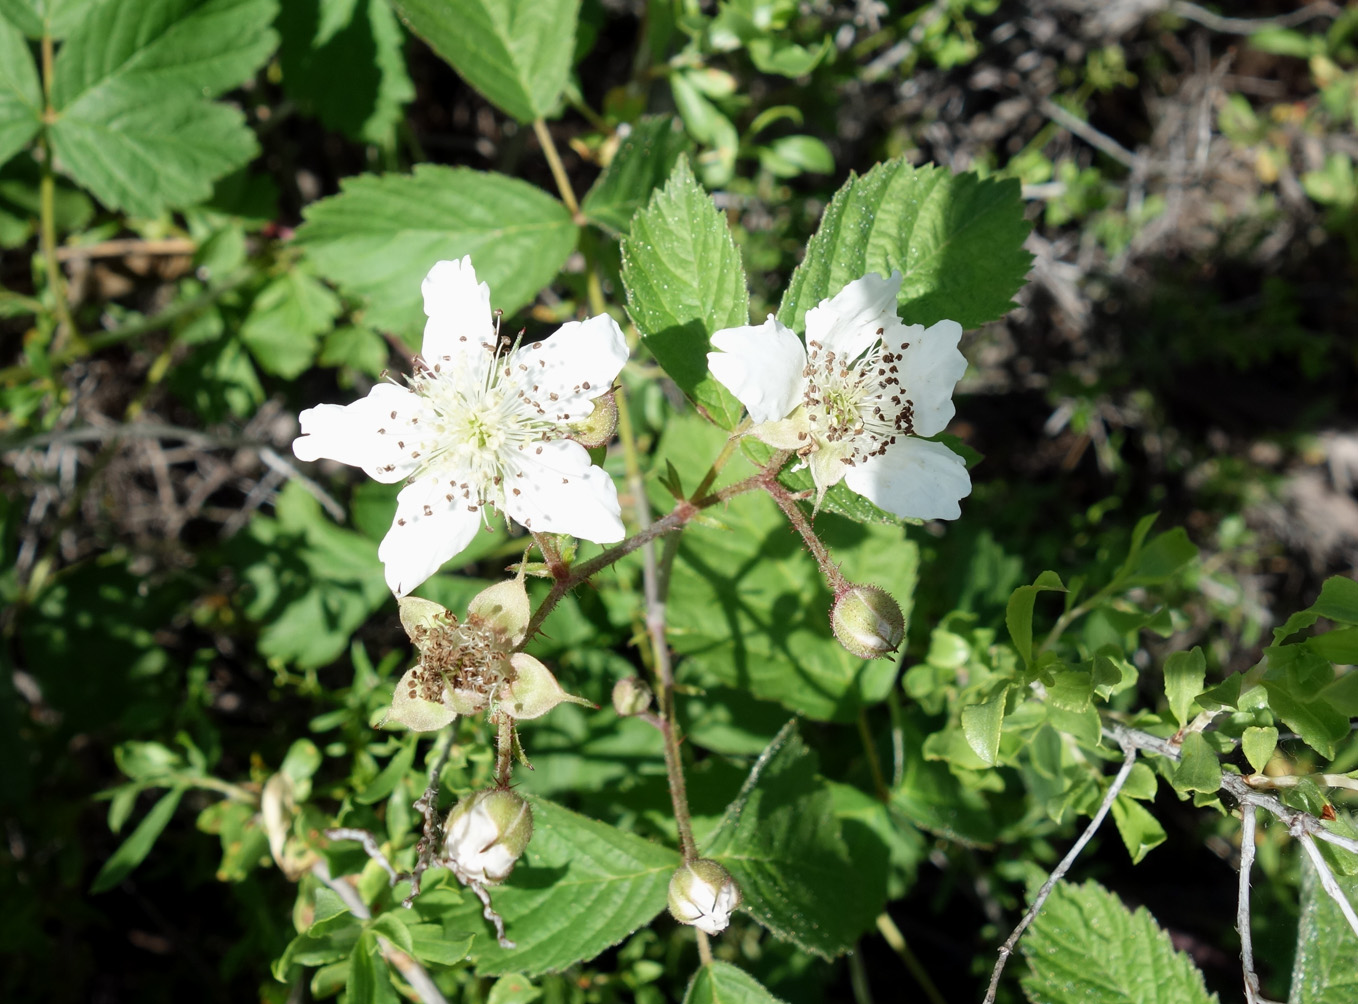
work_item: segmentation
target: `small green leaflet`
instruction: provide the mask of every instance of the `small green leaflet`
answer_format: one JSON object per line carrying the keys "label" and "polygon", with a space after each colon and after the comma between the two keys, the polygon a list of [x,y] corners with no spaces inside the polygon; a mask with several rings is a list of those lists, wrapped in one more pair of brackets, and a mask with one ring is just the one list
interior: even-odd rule
{"label": "small green leaflet", "polygon": [[469,83],[495,105],[523,124],[554,113],[570,72],[580,0],[390,0],[410,30],[423,39]]}
{"label": "small green leaflet", "polygon": [[177,786],[172,788],[161,797],[131,834],[104,863],[92,884],[91,893],[104,892],[118,884],[147,857],[161,833],[169,823],[186,788]]}
{"label": "small green leaflet", "polygon": [[1168,936],[1144,908],[1131,912],[1111,893],[1092,881],[1078,886],[1059,882],[1020,945],[1030,969],[1022,981],[1024,990],[1032,1004],[1213,1004],[1218,998],[1207,992],[1200,972],[1186,955],[1173,949]]}
{"label": "small green leaflet", "polygon": [[623,233],[627,232],[635,215],[669,176],[679,155],[690,150],[691,144],[675,118],[658,116],[644,118],[632,126],[630,132],[620,143],[612,159],[583,199],[580,208],[590,222]]}
{"label": "small green leaflet", "polygon": [[591,959],[651,921],[665,907],[669,878],[680,863],[679,853],[608,825],[577,814],[541,798],[531,797],[535,827],[528,849],[505,884],[491,889],[492,903],[505,919],[508,935],[518,946],[510,951],[499,946],[482,915],[481,903],[467,891],[457,906],[440,918],[447,928],[477,932],[470,953],[480,973],[490,975],[521,973],[530,976],[559,971],[577,962]]}
{"label": "small green leaflet", "polygon": [[680,157],[664,188],[654,194],[646,208],[633,217],[631,233],[622,243],[622,277],[627,293],[629,311],[651,353],[677,385],[722,428],[731,429],[738,423],[743,407],[709,374],[707,362],[711,334],[721,329],[746,325],[749,321],[748,293],[742,261],[724,218],[692,174],[687,157]]}
{"label": "small green leaflet", "polygon": [[758,981],[738,967],[724,961],[716,960],[701,967],[694,975],[685,994],[683,1004],[783,1004],[780,998],[774,997]]}
{"label": "small green leaflet", "polygon": [[885,897],[885,866],[879,874],[869,874],[863,862],[851,861],[834,808],[834,797],[827,783],[817,775],[818,758],[800,738],[795,718],[777,735],[757,761],[741,791],[700,851],[728,869],[744,894],[744,909],[777,936],[827,959],[850,949],[882,908]]}
{"label": "small green leaflet", "polygon": [[269,27],[276,11],[275,0],[110,0],[94,7],[68,37],[55,61],[51,98],[57,115],[49,133],[61,169],[106,205],[137,215],[152,215],[166,208],[190,205],[211,195],[213,181],[249,161],[258,147],[238,110],[207,99],[242,83],[276,47],[277,37]]}
{"label": "small green leaflet", "polygon": [[931,324],[946,317],[970,328],[1005,315],[1011,306],[1011,297],[1023,286],[1032,258],[1022,247],[1030,228],[1024,217],[1017,180],[983,180],[974,174],[956,174],[937,166],[914,167],[900,159],[883,162],[861,177],[851,176],[835,195],[786,291],[777,315],[783,323],[800,331],[806,311],[839,291],[849,282],[873,271],[885,276],[898,268],[905,278],[898,298],[905,323]]}
{"label": "small green leaflet", "polygon": [[502,175],[434,165],[417,165],[412,175],[362,175],[342,181],[341,194],[314,203],[305,210],[306,221],[295,238],[317,270],[348,295],[368,301],[365,324],[395,332],[417,344],[424,322],[420,284],[435,261],[471,255],[478,279],[490,285],[492,307],[511,314],[528,303],[554,278],[577,242],[578,229],[564,205],[533,185]]}
{"label": "small green leaflet", "polygon": [[7,21],[0,19],[0,164],[4,163],[25,146],[39,129],[42,111],[42,95],[38,74],[24,35]]}
{"label": "small green leaflet", "polygon": [[1205,657],[1200,647],[1194,647],[1191,651],[1172,653],[1166,660],[1164,667],[1164,685],[1171,711],[1177,723],[1182,726],[1188,722],[1194,702],[1204,688],[1206,665]]}

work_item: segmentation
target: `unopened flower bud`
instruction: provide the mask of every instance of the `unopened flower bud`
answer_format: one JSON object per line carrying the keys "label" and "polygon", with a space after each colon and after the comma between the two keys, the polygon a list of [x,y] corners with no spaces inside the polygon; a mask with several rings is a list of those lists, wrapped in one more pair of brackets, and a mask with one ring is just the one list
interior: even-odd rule
{"label": "unopened flower bud", "polygon": [[450,812],[444,827],[444,852],[462,878],[487,884],[499,883],[508,876],[531,839],[533,827],[531,807],[522,797],[507,789],[491,789],[477,792],[461,800]]}
{"label": "unopened flower bud", "polygon": [[731,912],[740,905],[742,898],[739,888],[725,868],[710,859],[700,859],[679,868],[673,875],[669,884],[668,907],[675,919],[713,936],[728,927]]}
{"label": "unopened flower bud", "polygon": [[618,409],[614,394],[611,390],[593,400],[593,410],[588,417],[573,427],[571,431],[571,438],[588,449],[592,449],[606,445],[614,436],[618,422]]}
{"label": "unopened flower bud", "polygon": [[903,641],[905,624],[901,609],[894,599],[882,589],[869,585],[849,585],[837,595],[831,608],[831,624],[836,638],[845,649],[862,658],[884,657],[894,653]]}
{"label": "unopened flower bud", "polygon": [[653,693],[649,685],[637,677],[628,677],[616,681],[612,691],[612,703],[617,714],[624,717],[640,715],[648,710],[652,703]]}

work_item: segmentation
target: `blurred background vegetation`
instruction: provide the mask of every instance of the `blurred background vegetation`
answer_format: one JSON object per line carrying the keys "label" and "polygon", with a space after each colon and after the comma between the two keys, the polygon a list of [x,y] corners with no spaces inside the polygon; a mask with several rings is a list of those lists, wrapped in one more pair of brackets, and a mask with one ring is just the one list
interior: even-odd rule
{"label": "blurred background vegetation", "polygon": [[[52,303],[38,240],[40,162],[25,152],[0,168],[0,450],[0,593],[4,603],[0,682],[0,988],[10,1001],[288,1000],[266,973],[290,937],[294,884],[279,869],[254,867],[269,849],[244,830],[228,785],[255,792],[303,736],[371,778],[399,742],[370,734],[367,716],[409,654],[388,593],[370,571],[390,512],[389,491],[335,478],[309,495],[288,450],[300,408],[360,392],[399,351],[313,273],[290,240],[305,208],[354,174],[431,162],[504,172],[555,191],[536,139],[468,87],[376,1],[286,0],[275,21],[278,42],[250,80],[227,94],[258,140],[257,155],[200,201],[147,215],[114,212],[66,181],[53,194],[65,303]],[[955,434],[982,456],[962,521],[924,531],[907,666],[920,660],[940,619],[1001,616],[1009,592],[1044,568],[1113,568],[1143,513],[1186,529],[1204,557],[1177,598],[1176,651],[1200,643],[1221,675],[1254,665],[1268,628],[1311,601],[1326,575],[1358,575],[1358,5],[1263,1],[1202,6],[1166,0],[649,3],[585,0],[569,105],[550,127],[577,191],[584,191],[644,114],[679,117],[701,174],[730,220],[750,271],[753,316],[772,310],[829,197],[846,176],[893,156],[1020,179],[1031,222],[1032,277],[1008,318],[967,334]],[[948,871],[926,866],[930,850],[918,835],[905,842],[913,888],[892,915],[949,1000],[976,999],[1007,901],[988,884],[1016,859],[1050,860],[1046,835],[955,856]],[[1092,874],[1153,912],[1228,997],[1237,993],[1228,909],[1234,879],[1210,822],[1163,796],[1155,812],[1190,839],[1135,876],[1116,840],[1093,854]],[[607,960],[549,984],[553,999],[625,1000],[642,986],[672,996],[685,977],[654,932],[643,932]],[[762,978],[788,1001],[852,999],[850,962],[805,973],[805,959],[775,943],[763,946]],[[142,867],[92,896],[99,869],[149,810],[167,825]],[[576,313],[586,295],[578,261],[514,322],[543,330]],[[1260,956],[1286,984],[1292,908],[1264,888]],[[637,386],[634,419],[647,443],[663,434],[669,412],[663,387]],[[495,575],[520,549],[501,533],[471,558]],[[628,648],[571,656],[569,636],[553,642],[561,661],[627,663]],[[173,802],[124,783],[175,775]],[[35,297],[46,315],[70,315],[81,338],[33,320]],[[881,944],[866,942],[857,965],[900,965]],[[445,598],[453,606],[480,585],[474,574]],[[320,517],[349,513],[353,532]]]}

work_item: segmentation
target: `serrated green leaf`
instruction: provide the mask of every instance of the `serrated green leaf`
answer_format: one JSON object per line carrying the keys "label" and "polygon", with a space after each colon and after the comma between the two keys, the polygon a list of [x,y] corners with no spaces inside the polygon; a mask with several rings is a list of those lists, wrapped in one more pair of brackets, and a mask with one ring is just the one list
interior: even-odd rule
{"label": "serrated green leaf", "polygon": [[[823,584],[816,561],[795,542],[778,507],[762,492],[735,497],[720,513],[724,529],[696,526],[686,532],[674,565],[667,611],[672,645],[695,670],[700,669],[725,684],[818,720],[852,721],[859,708],[884,699],[898,672],[893,659],[864,660],[844,650],[833,638],[829,617],[832,596]],[[898,527],[856,525],[824,514],[817,520],[817,530],[851,581],[875,584],[892,595],[909,619],[919,551]],[[680,450],[713,457],[727,438],[721,430],[691,415],[670,420],[656,456],[681,458]]]}
{"label": "serrated green leaf", "polygon": [[691,144],[675,119],[666,115],[644,118],[634,125],[581,203],[581,210],[589,221],[623,233],[628,231],[635,215],[670,175],[679,156],[691,149]]}
{"label": "serrated green leaf", "polygon": [[396,332],[416,343],[424,323],[421,282],[436,261],[471,255],[478,279],[490,285],[492,307],[513,314],[553,280],[576,243],[578,229],[563,205],[536,187],[503,175],[426,164],[416,166],[412,175],[363,175],[343,180],[341,194],[309,205],[296,239],[318,271],[349,295],[368,300],[367,325]]}
{"label": "serrated green leaf", "polygon": [[1065,592],[1066,588],[1057,574],[1049,570],[1041,573],[1032,585],[1022,586],[1014,590],[1006,604],[1006,626],[1017,650],[1027,666],[1032,665],[1032,616],[1037,593],[1045,591]]}
{"label": "serrated green leaf", "polygon": [[407,71],[403,51],[403,34],[386,0],[288,0],[282,6],[277,24],[281,37],[279,54],[284,90],[305,110],[313,111],[328,128],[339,130],[357,142],[391,144],[405,104],[414,97],[414,88]]}
{"label": "serrated green leaf", "polygon": [[1327,632],[1308,639],[1303,643],[1312,651],[1331,662],[1340,665],[1358,665],[1358,628],[1344,628]]}
{"label": "serrated green leaf", "polygon": [[339,299],[323,284],[303,268],[293,267],[267,284],[255,298],[240,330],[240,337],[262,370],[287,379],[296,378],[313,364],[318,350],[320,335],[331,328],[341,309]]}
{"label": "serrated green leaf", "polygon": [[[802,742],[794,719],[778,734],[753,767],[741,791],[700,851],[729,869],[744,895],[744,909],[775,935],[827,959],[850,949],[881,909],[885,898],[884,875],[865,875],[865,862],[852,862],[835,814],[833,796],[825,781],[816,776],[818,757]],[[825,910],[826,903],[835,903],[834,910]]]}
{"label": "serrated green leaf", "polygon": [[0,18],[6,19],[30,37],[36,39],[46,35],[55,40],[60,40],[81,23],[90,9],[105,0],[0,0]]}
{"label": "serrated green leaf", "polygon": [[1115,824],[1133,863],[1138,864],[1149,851],[1165,841],[1166,834],[1158,820],[1145,808],[1127,796],[1120,795],[1114,800],[1111,811]]}
{"label": "serrated green leaf", "polygon": [[243,82],[274,49],[277,39],[269,26],[276,10],[275,0],[111,0],[93,7],[69,36],[55,62],[51,99],[57,114],[49,134],[61,169],[107,205],[141,216],[197,202],[211,195],[213,181],[249,161],[258,147],[238,110],[205,100]]}
{"label": "serrated green leaf", "polygon": [[982,761],[988,765],[995,765],[997,759],[1005,708],[1009,688],[1006,684],[985,702],[961,709],[961,725],[968,743]]}
{"label": "serrated green leaf", "polygon": [[1184,736],[1181,748],[1181,758],[1175,767],[1171,782],[1178,791],[1196,791],[1210,794],[1219,790],[1221,785],[1221,764],[1216,752],[1200,732],[1191,732]]}
{"label": "serrated green leaf", "polygon": [[1251,726],[1245,729],[1241,741],[1242,748],[1247,760],[1256,773],[1262,773],[1271,759],[1276,748],[1279,734],[1277,729],[1272,726],[1263,727]]}
{"label": "serrated green leaf", "polygon": [[393,6],[411,31],[423,39],[475,89],[517,121],[525,123],[552,115],[568,79],[581,0],[392,0]]}
{"label": "serrated green leaf", "polygon": [[1189,719],[1194,701],[1203,690],[1206,670],[1205,656],[1199,646],[1188,652],[1174,652],[1166,659],[1164,670],[1164,685],[1170,708],[1178,724],[1182,727]]}
{"label": "serrated green leaf", "polygon": [[885,276],[898,268],[905,278],[898,299],[906,323],[931,324],[947,317],[969,328],[1004,315],[1011,308],[1011,298],[1022,286],[1032,258],[1022,247],[1030,227],[1024,220],[1018,181],[983,180],[974,174],[955,174],[936,166],[913,167],[899,159],[879,164],[862,177],[852,177],[837,191],[784,295],[777,315],[782,322],[800,331],[805,312],[853,280],[873,271]]}
{"label": "serrated green leaf", "polygon": [[1327,699],[1326,688],[1333,683],[1335,671],[1330,663],[1301,645],[1276,645],[1266,650],[1267,670],[1262,682],[1271,710],[1290,728],[1322,756],[1332,759],[1338,742],[1350,733],[1350,725],[1347,715]]}
{"label": "serrated green leaf", "polygon": [[[413,955],[422,961],[452,966],[467,957],[474,936],[469,934],[451,937],[442,925],[426,923],[410,923],[409,928],[413,949]],[[394,915],[404,920],[411,915],[403,911]]]}
{"label": "serrated green leaf", "polygon": [[686,157],[680,156],[664,188],[654,193],[645,209],[634,216],[629,236],[622,241],[622,278],[627,291],[628,309],[648,349],[678,386],[723,429],[735,428],[743,408],[708,372],[707,357],[713,332],[749,323],[748,291],[741,258],[724,218],[692,174]]}
{"label": "serrated green leaf", "polygon": [[159,837],[171,819],[185,791],[183,787],[174,787],[165,793],[156,803],[131,834],[104,863],[91,885],[90,893],[95,894],[106,891],[119,883],[147,857]]}
{"label": "serrated green leaf", "polygon": [[40,128],[43,102],[41,88],[36,66],[23,33],[5,20],[0,20],[0,164],[5,163],[31,140]]}
{"label": "serrated green leaf", "polygon": [[518,944],[515,949],[500,948],[481,915],[482,906],[470,892],[440,920],[451,929],[477,932],[469,954],[483,976],[521,972],[530,977],[559,970],[599,954],[654,918],[665,907],[669,878],[681,862],[678,853],[606,824],[581,816],[544,799],[530,796],[534,814],[534,834],[528,848],[506,883],[491,890],[493,904],[505,919],[508,936]]}
{"label": "serrated green leaf", "polygon": [[743,970],[727,962],[716,960],[700,967],[691,979],[682,1004],[783,1004],[780,998],[775,997],[755,979]]}
{"label": "serrated green leaf", "polygon": [[[1309,858],[1305,863],[1299,928],[1289,1004],[1349,1004],[1358,998],[1358,939],[1344,917],[1338,905],[1323,889]],[[1335,880],[1351,904],[1358,901],[1358,876],[1337,875]]]}
{"label": "serrated green leaf", "polygon": [[1143,907],[1131,912],[1114,895],[1092,881],[1078,886],[1058,883],[1020,946],[1030,968],[1022,980],[1024,991],[1034,1004],[1159,1004],[1215,1004],[1217,997],[1207,992],[1201,974],[1186,954],[1173,950],[1169,937]]}

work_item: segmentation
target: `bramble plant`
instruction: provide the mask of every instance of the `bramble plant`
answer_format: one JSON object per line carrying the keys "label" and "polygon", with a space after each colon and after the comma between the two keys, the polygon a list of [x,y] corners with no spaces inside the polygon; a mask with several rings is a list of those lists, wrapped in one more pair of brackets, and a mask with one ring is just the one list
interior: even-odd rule
{"label": "bramble plant", "polygon": [[[306,700],[309,735],[289,734],[279,756],[225,754],[207,712],[213,650],[195,656],[192,699],[116,748],[124,782],[103,794],[114,833],[138,821],[94,877],[95,894],[132,883],[184,806],[222,843],[217,878],[241,891],[273,970],[259,975],[261,1000],[620,1001],[759,1004],[825,998],[830,961],[848,957],[855,996],[869,1000],[862,946],[878,933],[933,1004],[944,999],[894,919],[928,903],[915,889],[925,866],[985,892],[994,914],[965,966],[988,983],[984,1003],[1214,1002],[1201,971],[1158,922],[1082,872],[1082,853],[1108,821],[1138,869],[1172,833],[1181,801],[1239,868],[1235,910],[1245,1000],[1265,1004],[1253,943],[1252,870],[1300,877],[1299,924],[1288,931],[1294,1004],[1339,1004],[1358,988],[1358,833],[1347,796],[1358,788],[1358,582],[1334,576],[1243,672],[1221,673],[1231,653],[1187,642],[1191,595],[1208,579],[1187,532],[1146,515],[1083,563],[1034,576],[989,536],[951,569],[935,544],[966,522],[986,467],[955,422],[954,392],[969,370],[963,334],[1007,315],[1032,266],[1020,180],[885,157],[861,175],[847,171],[776,283],[720,191],[757,164],[761,186],[837,170],[824,142],[777,128],[803,121],[796,104],[751,108],[750,75],[797,81],[847,55],[820,7],[777,0],[651,3],[631,81],[591,108],[576,72],[605,15],[568,0],[0,0],[0,166],[41,193],[32,296],[0,291],[0,313],[33,319],[5,396],[11,428],[39,440],[57,426],[64,368],[159,330],[174,332],[150,370],[203,422],[281,426],[294,456],[259,445],[274,497],[192,574],[144,579],[130,558],[82,593],[51,547],[3,583],[33,652],[141,603],[230,638],[251,637],[276,686]],[[401,24],[535,144],[518,174],[416,162],[401,172],[401,106],[412,97]],[[271,223],[267,177],[249,168],[269,123],[265,102],[218,100],[255,77],[369,150],[369,168],[306,206],[295,233]],[[94,318],[68,296],[57,231],[111,238],[119,226],[192,240],[192,261],[154,317],[116,306]],[[912,12],[899,23],[918,63],[959,66],[980,52],[971,21],[996,5],[969,0]],[[150,631],[113,638],[108,673],[153,678],[168,659]],[[552,122],[575,110],[594,130],[573,147],[603,168],[582,195],[564,164]],[[291,927],[254,884],[269,867],[290,884]],[[1113,88],[1127,76],[1120,48],[1093,60]],[[663,88],[675,114],[649,114],[648,87]],[[137,435],[138,398],[108,442]],[[269,410],[265,386],[284,388],[295,408]],[[91,225],[95,203],[119,222]]]}

